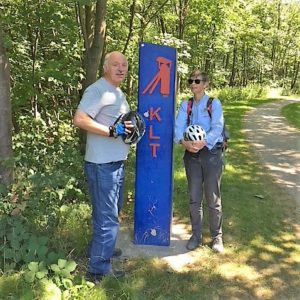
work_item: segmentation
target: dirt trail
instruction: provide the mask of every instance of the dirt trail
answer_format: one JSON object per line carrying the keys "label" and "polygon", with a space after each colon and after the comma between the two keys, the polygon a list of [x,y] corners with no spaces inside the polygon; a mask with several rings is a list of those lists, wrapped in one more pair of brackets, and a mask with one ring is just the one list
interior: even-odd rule
{"label": "dirt trail", "polygon": [[245,117],[244,126],[247,138],[250,143],[258,154],[259,158],[269,171],[271,175],[275,178],[276,182],[284,188],[296,201],[300,205],[300,131],[289,125],[286,120],[281,114],[281,109],[286,105],[300,101],[295,99],[290,99],[288,100],[278,101],[262,105],[250,111]]}

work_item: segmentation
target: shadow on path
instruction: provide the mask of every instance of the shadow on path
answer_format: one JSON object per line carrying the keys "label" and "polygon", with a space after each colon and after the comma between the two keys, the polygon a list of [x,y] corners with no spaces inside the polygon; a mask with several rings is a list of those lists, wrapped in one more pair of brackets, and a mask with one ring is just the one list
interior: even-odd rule
{"label": "shadow on path", "polygon": [[289,125],[286,120],[281,114],[281,110],[284,106],[292,103],[299,102],[299,100],[284,100],[262,105],[250,111],[246,116],[244,122],[244,129],[248,141],[254,148],[260,160],[266,167],[270,174],[274,177],[276,182],[282,186],[296,201],[300,209],[300,131]]}

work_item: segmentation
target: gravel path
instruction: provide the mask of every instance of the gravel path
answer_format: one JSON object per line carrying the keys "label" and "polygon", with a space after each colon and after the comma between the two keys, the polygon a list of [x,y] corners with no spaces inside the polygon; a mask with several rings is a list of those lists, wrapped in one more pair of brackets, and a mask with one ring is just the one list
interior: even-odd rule
{"label": "gravel path", "polygon": [[300,131],[289,125],[286,120],[281,114],[281,109],[286,105],[299,101],[291,99],[289,100],[278,101],[262,105],[250,111],[245,117],[244,126],[247,138],[250,143],[255,149],[261,162],[265,165],[270,174],[274,177],[277,183],[287,190],[287,191],[296,201],[300,205]]}

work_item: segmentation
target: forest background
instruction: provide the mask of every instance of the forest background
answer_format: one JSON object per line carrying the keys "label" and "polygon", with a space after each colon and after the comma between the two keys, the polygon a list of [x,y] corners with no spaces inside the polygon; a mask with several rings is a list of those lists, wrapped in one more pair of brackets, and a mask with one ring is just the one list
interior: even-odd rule
{"label": "forest background", "polygon": [[[113,50],[119,50],[128,57],[129,71],[123,88],[132,109],[137,107],[138,69],[138,48],[141,41],[176,47],[178,54],[177,85],[177,103],[188,93],[186,81],[191,70],[198,67],[209,73],[211,80],[211,91],[224,102],[262,96],[270,89],[276,88],[286,95],[299,93],[300,41],[300,3],[295,0],[246,1],[242,0],[148,0],[75,1],[33,0],[5,0],[0,3],[0,150],[0,195],[2,199],[0,203],[1,220],[0,235],[4,242],[0,250],[2,256],[0,267],[3,273],[22,270],[27,274],[27,282],[34,283],[38,276],[44,278],[49,271],[44,265],[59,265],[58,270],[55,266],[50,271],[58,276],[56,285],[74,295],[74,289],[68,288],[69,273],[75,269],[75,261],[68,261],[70,251],[75,245],[79,258],[87,244],[73,245],[66,241],[56,252],[52,250],[59,237],[64,236],[65,215],[71,214],[70,205],[78,205],[79,209],[72,213],[87,214],[81,205],[89,202],[82,172],[82,157],[79,151],[79,135],[72,125],[72,117],[84,89],[101,75],[104,54]],[[128,203],[125,209],[125,219],[132,215],[134,194],[131,186],[127,190]],[[57,240],[49,238],[55,227]],[[40,239],[40,232],[47,232],[48,238]],[[29,265],[33,261],[45,262],[41,265]],[[88,230],[88,222],[80,230]],[[89,288],[83,283],[80,289]],[[130,160],[135,161],[133,151]],[[67,265],[69,269],[62,275]],[[23,270],[30,266],[27,273]]]}

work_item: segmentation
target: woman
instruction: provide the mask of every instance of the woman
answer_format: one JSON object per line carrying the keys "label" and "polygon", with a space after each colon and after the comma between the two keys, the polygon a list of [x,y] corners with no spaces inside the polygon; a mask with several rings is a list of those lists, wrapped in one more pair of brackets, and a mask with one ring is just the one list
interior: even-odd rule
{"label": "woman", "polygon": [[[189,202],[189,207],[192,230],[192,235],[186,246],[188,250],[193,250],[202,245],[203,204],[203,192],[204,192],[209,211],[209,224],[213,250],[220,253],[224,251],[222,236],[222,211],[220,187],[222,171],[223,170],[222,149],[223,140],[222,133],[224,122],[221,103],[218,99],[214,99],[211,104],[211,117],[209,113],[207,104],[210,97],[206,93],[209,83],[209,79],[207,74],[199,70],[194,70],[190,75],[188,81],[194,98],[182,102],[179,109],[175,125],[175,143],[179,143],[185,148],[184,163],[188,185],[190,201]],[[189,141],[184,139],[184,135],[186,128],[190,125],[199,125],[206,131],[206,136],[203,140]]]}

